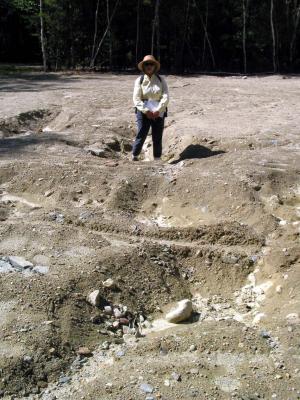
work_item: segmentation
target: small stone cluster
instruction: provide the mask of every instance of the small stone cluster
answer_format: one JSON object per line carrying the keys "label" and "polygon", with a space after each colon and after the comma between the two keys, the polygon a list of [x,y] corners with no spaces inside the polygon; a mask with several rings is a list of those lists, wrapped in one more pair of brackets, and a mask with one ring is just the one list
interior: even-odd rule
{"label": "small stone cluster", "polygon": [[30,275],[34,273],[38,274],[43,275],[48,273],[48,267],[46,266],[35,265],[29,261],[22,257],[16,256],[3,256],[5,257],[0,257],[0,273],[8,273],[17,272],[22,273],[26,275]]}
{"label": "small stone cluster", "polygon": [[[136,338],[141,336],[141,329],[146,326],[148,322],[142,314],[138,313],[133,313],[129,311],[127,306],[121,304],[115,305],[108,302],[102,297],[99,290],[95,290],[87,295],[87,302],[100,311],[91,316],[91,322],[95,324],[104,324],[104,328],[98,332],[104,335],[109,335],[118,338],[123,338],[124,342],[135,341]],[[112,289],[116,287],[114,282],[111,278],[102,283],[103,287]]]}

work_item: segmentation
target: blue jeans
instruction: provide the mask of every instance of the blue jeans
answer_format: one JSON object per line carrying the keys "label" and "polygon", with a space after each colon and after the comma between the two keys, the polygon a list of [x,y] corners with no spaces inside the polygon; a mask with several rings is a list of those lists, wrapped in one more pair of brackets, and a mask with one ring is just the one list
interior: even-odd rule
{"label": "blue jeans", "polygon": [[133,147],[133,156],[138,156],[142,149],[142,148],[151,126],[152,130],[153,154],[154,157],[157,158],[161,157],[162,153],[162,138],[164,127],[164,117],[160,117],[154,120],[148,119],[144,113],[137,111],[136,115],[137,127],[137,133]]}

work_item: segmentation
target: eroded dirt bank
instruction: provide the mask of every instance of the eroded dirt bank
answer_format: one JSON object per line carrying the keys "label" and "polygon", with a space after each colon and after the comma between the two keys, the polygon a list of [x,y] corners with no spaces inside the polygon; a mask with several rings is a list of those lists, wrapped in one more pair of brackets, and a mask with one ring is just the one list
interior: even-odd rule
{"label": "eroded dirt bank", "polygon": [[[0,333],[0,394],[5,399],[152,399],[300,399],[300,316],[300,279],[299,260],[300,192],[299,170],[300,78],[268,77],[264,78],[168,77],[172,100],[164,138],[164,163],[156,164],[151,161],[151,143],[146,145],[142,161],[135,163],[129,161],[134,129],[134,115],[131,104],[131,93],[134,77],[119,75],[33,75],[0,78]],[[184,298],[193,299],[194,314],[187,323],[176,325],[165,323],[164,316],[171,304]],[[95,290],[99,291],[100,303],[93,307],[86,297]]]}

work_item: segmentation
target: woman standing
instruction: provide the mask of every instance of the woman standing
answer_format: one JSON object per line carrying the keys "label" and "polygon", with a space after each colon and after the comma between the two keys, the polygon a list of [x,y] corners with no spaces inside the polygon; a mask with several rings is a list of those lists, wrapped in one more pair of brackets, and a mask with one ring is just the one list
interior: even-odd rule
{"label": "woman standing", "polygon": [[137,133],[133,147],[132,160],[137,161],[148,133],[151,126],[152,130],[153,152],[154,160],[160,160],[162,153],[162,138],[164,127],[164,119],[167,114],[167,107],[169,100],[168,87],[164,78],[157,74],[160,68],[160,63],[151,55],[147,55],[138,65],[139,70],[143,72],[143,75],[136,79],[134,87],[133,100],[136,111],[137,127]]}

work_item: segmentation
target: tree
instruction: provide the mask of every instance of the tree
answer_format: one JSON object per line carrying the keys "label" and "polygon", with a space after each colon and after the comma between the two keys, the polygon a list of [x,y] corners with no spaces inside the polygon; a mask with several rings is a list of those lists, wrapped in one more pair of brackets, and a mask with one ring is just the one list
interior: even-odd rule
{"label": "tree", "polygon": [[155,7],[154,20],[153,18],[152,31],[151,50],[151,54],[154,54],[154,41],[156,35],[156,54],[158,61],[160,58],[160,42],[159,23],[159,14],[160,0],[156,0]]}
{"label": "tree", "polygon": [[120,0],[116,0],[116,2],[112,13],[107,23],[106,29],[105,30],[102,36],[94,53],[90,61],[90,66],[92,69],[95,65],[95,62],[101,48],[108,33],[110,29],[111,23],[116,11],[119,4]]}
{"label": "tree", "polygon": [[45,45],[44,26],[43,6],[43,0],[40,0],[40,37],[42,53],[43,61],[43,69],[45,73],[47,70],[47,59]]}
{"label": "tree", "polygon": [[98,20],[99,6],[100,0],[97,0],[96,11],[95,9],[94,26],[94,30],[93,43],[91,56],[91,60],[94,59],[95,52],[96,48],[96,43],[98,32]]}
{"label": "tree", "polygon": [[135,54],[136,64],[138,63],[139,57],[139,49],[140,31],[140,0],[137,0],[137,5],[136,22],[136,41]]}
{"label": "tree", "polygon": [[[204,31],[204,43],[206,43],[207,42],[210,52],[211,59],[213,68],[214,69],[216,68],[216,64],[215,60],[214,53],[211,42],[209,37],[207,28],[208,20],[208,1],[206,4],[206,19],[205,24],[202,15],[200,11],[197,3],[196,0],[194,0],[195,7],[197,8],[202,26]],[[204,45],[203,53],[204,55],[205,48],[205,46]],[[203,64],[204,62],[204,56],[203,57]]]}
{"label": "tree", "polygon": [[295,6],[293,12],[293,23],[294,27],[292,37],[290,44],[290,57],[289,55],[290,61],[290,65],[292,66],[294,61],[295,51],[295,45],[298,32],[299,23],[300,19],[300,1],[298,5],[296,1],[295,4]]}
{"label": "tree", "polygon": [[248,8],[249,4],[249,0],[242,0],[243,16],[243,56],[244,72],[246,75],[247,71],[247,55],[246,42],[247,36],[246,38],[247,32],[246,28],[247,18]]}
{"label": "tree", "polygon": [[276,48],[276,40],[274,24],[274,0],[270,0],[270,21],[272,37],[272,48],[273,66],[273,72],[276,73],[277,71],[277,62],[276,57],[277,59]]}
{"label": "tree", "polygon": [[109,26],[108,30],[108,34],[109,50],[109,65],[110,71],[112,68],[112,43],[111,28],[110,17],[109,0],[106,0],[106,4],[107,18],[107,25]]}

